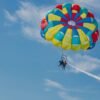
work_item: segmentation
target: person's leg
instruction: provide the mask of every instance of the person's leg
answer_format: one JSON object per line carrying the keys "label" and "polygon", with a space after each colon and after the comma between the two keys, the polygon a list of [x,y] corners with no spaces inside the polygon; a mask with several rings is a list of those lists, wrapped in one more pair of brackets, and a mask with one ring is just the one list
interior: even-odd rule
{"label": "person's leg", "polygon": [[62,61],[60,59],[59,64],[60,67],[62,65]]}

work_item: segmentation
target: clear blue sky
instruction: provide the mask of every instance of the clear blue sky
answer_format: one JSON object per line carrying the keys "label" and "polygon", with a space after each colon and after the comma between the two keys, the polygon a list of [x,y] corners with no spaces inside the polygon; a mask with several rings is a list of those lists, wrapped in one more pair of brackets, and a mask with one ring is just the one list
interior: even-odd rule
{"label": "clear blue sky", "polygon": [[[23,0],[19,2],[18,0],[0,0],[0,100],[99,100],[100,96],[100,82],[96,80],[81,73],[78,73],[74,71],[69,68],[65,72],[58,68],[57,66],[61,53],[60,49],[59,49],[48,43],[46,43],[39,37],[40,35],[39,30],[40,32],[40,28],[38,27],[39,21],[37,21],[41,19],[42,14],[46,12],[46,8],[50,9],[53,6],[60,2],[60,0]],[[88,67],[87,69],[85,65],[80,67],[85,66],[86,70],[96,74],[100,76],[100,65],[99,67],[100,61],[100,42],[98,42],[96,46],[93,50],[88,51],[85,55],[88,60],[87,62]],[[99,23],[99,18],[100,14],[98,9],[100,9],[99,5],[100,1],[98,0],[93,0],[91,4],[91,0],[90,0],[86,2],[78,2],[81,4],[89,8],[94,12],[97,17]],[[84,54],[81,52],[75,52],[69,51],[64,53],[72,57],[76,57],[78,54],[80,57]],[[67,2],[67,0],[62,0],[62,2]],[[85,63],[84,59],[83,58],[83,62],[80,60],[80,62]],[[73,0],[77,2],[79,1],[77,0]],[[91,63],[95,65],[93,67]],[[30,19],[33,18],[33,20]],[[73,2],[72,0],[70,1]],[[39,15],[40,12],[40,17]],[[78,60],[77,63],[78,65]]]}

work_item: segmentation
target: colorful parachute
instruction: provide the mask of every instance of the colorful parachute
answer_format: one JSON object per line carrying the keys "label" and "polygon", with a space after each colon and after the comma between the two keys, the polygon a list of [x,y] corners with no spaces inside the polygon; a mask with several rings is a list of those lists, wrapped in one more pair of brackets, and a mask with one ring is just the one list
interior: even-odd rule
{"label": "colorful parachute", "polygon": [[66,50],[77,50],[84,49],[82,50],[92,49],[95,45],[98,39],[99,35],[98,28],[98,24],[92,13],[85,8],[81,8],[78,4],[59,4],[61,5],[57,5],[53,10],[49,11],[47,15],[43,19],[41,22],[41,36],[46,40],[50,41],[56,46],[58,46]]}

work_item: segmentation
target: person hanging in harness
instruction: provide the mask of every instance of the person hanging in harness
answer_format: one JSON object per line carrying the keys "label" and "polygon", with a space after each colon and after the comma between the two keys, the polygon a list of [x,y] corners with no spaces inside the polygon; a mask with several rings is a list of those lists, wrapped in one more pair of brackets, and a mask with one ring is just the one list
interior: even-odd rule
{"label": "person hanging in harness", "polygon": [[59,67],[62,67],[64,70],[66,68],[67,62],[66,56],[62,55],[61,60],[59,60]]}

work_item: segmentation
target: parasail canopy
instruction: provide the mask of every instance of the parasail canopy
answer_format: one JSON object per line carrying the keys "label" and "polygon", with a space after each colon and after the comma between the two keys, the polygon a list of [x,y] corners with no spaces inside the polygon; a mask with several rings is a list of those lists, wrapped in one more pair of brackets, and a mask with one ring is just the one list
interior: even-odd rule
{"label": "parasail canopy", "polygon": [[81,7],[79,6],[81,5],[75,4],[66,3],[64,4],[60,4],[55,7],[55,8],[48,12],[48,14],[42,19],[41,24],[41,35],[45,40],[50,41],[56,46],[60,47],[66,50],[81,50],[79,49],[85,50],[92,49],[95,45],[98,39],[99,35],[98,28],[98,24],[92,12],[91,13],[88,9]]}

